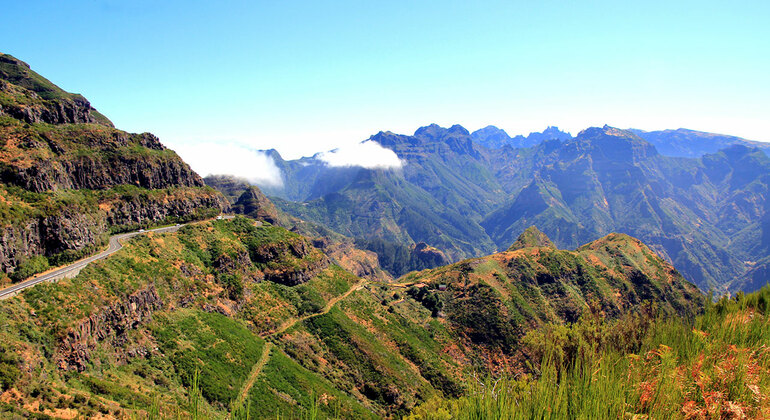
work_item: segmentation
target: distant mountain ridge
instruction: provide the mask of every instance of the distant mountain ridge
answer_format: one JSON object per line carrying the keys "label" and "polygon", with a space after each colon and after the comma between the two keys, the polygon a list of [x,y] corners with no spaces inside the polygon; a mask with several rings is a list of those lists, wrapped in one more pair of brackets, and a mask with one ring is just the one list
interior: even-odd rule
{"label": "distant mountain ridge", "polygon": [[770,143],[747,140],[739,137],[698,131],[681,128],[674,130],[650,131],[631,129],[627,130],[632,132],[655,146],[661,154],[669,156],[695,158],[706,154],[715,153],[721,149],[737,144],[749,147],[759,148],[767,153],[770,151]]}
{"label": "distant mountain ridge", "polygon": [[394,151],[405,164],[401,171],[356,168],[334,168],[308,157],[295,161],[277,160],[285,178],[285,190],[266,189],[280,208],[303,219],[310,220],[357,239],[361,244],[381,241],[406,247],[422,241],[443,251],[451,261],[506,249],[525,228],[535,223],[561,248],[571,248],[614,231],[638,237],[674,264],[689,279],[705,290],[712,288],[722,291],[762,283],[764,253],[762,238],[766,229],[770,160],[761,150],[742,143],[696,158],[668,157],[636,133],[607,126],[586,129],[573,138],[544,140],[529,148],[502,147],[489,149],[476,141],[483,133],[488,139],[501,132],[489,127],[475,136],[459,125],[444,129],[434,124],[418,129],[412,136],[381,132],[369,138]]}
{"label": "distant mountain ridge", "polygon": [[[659,153],[666,156],[696,158],[707,154],[714,153],[726,147],[737,144],[761,149],[767,153],[770,149],[770,143],[748,140],[740,137],[680,128],[673,130],[648,131],[637,129],[626,130],[635,134],[656,147]],[[562,141],[566,141],[574,138],[571,134],[560,130],[554,126],[549,126],[542,132],[533,132],[526,136],[520,135],[510,137],[507,132],[493,125],[490,125],[470,133],[473,141],[489,149],[497,149],[507,146],[515,148],[526,148],[535,146],[545,141],[556,139]]]}
{"label": "distant mountain ridge", "polygon": [[506,146],[510,146],[516,148],[522,148],[531,147],[547,140],[556,140],[565,141],[573,138],[570,133],[559,130],[558,127],[552,126],[547,127],[543,132],[533,132],[526,136],[518,135],[514,137],[510,137],[505,131],[491,125],[475,131],[471,135],[474,141],[483,146],[492,149],[497,149]]}

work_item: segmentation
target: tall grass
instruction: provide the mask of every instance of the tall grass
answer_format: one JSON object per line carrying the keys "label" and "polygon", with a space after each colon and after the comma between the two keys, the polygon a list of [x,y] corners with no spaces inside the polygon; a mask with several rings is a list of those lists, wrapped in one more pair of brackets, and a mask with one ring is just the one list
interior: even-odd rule
{"label": "tall grass", "polygon": [[415,409],[410,419],[651,419],[666,418],[708,419],[731,418],[770,418],[770,293],[770,286],[747,296],[741,294],[706,306],[704,313],[693,320],[649,317],[637,315],[612,323],[592,314],[569,326],[552,325],[530,334],[524,341],[541,360],[529,375],[476,382],[468,395],[457,400],[434,399]]}

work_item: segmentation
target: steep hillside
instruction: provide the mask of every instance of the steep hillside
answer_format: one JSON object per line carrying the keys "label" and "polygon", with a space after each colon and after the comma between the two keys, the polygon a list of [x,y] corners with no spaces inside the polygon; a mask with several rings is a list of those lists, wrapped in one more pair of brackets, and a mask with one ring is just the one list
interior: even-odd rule
{"label": "steep hillside", "polygon": [[[131,134],[116,129],[81,96],[65,92],[33,71],[24,63],[8,55],[0,56],[0,212],[0,269],[13,280],[91,252],[104,244],[108,234],[156,224],[200,219],[218,214],[227,204],[220,194],[205,186],[201,178],[172,151],[166,149],[153,134]],[[6,276],[0,284],[9,282]]]}
{"label": "steep hillside", "polygon": [[527,353],[521,341],[526,332],[547,322],[567,323],[587,311],[598,310],[611,318],[638,311],[640,301],[654,300],[663,312],[689,317],[702,305],[703,297],[668,265],[633,238],[615,234],[573,252],[533,246],[528,237],[543,237],[532,229],[521,239],[521,249],[412,274],[395,283],[362,280],[339,266],[340,262],[314,246],[311,240],[276,226],[239,217],[184,226],[179,232],[136,237],[110,258],[91,264],[74,279],[34,287],[0,305],[0,322],[7,327],[0,331],[0,413],[15,415],[42,413],[55,417],[103,415],[117,417],[157,413],[169,417],[197,414],[198,418],[234,417],[273,418],[279,413],[294,417],[316,410],[325,415],[355,418],[398,416],[432,398],[460,398],[473,375],[526,370]]}
{"label": "steep hillside", "polygon": [[[338,233],[324,226],[294,217],[278,209],[269,198],[264,195],[258,187],[250,185],[247,181],[224,175],[215,175],[204,178],[207,184],[221,191],[231,203],[230,211],[260,221],[283,227],[313,239],[313,244],[338,262],[342,267],[358,276],[374,280],[386,281],[391,280],[392,276],[383,270],[382,258],[358,244],[352,239]],[[437,257],[427,251],[421,260],[434,261]]]}
{"label": "steep hillside", "polygon": [[284,322],[321,311],[327,301],[349,290],[359,279],[340,268],[306,239],[276,226],[258,226],[247,218],[186,226],[177,233],[136,237],[111,258],[89,265],[78,277],[55,284],[43,284],[3,303],[0,316],[7,327],[2,333],[4,361],[1,410],[20,413],[44,413],[57,417],[74,415],[123,417],[130,413],[159,409],[168,416],[197,410],[199,418],[210,418],[235,407],[240,391],[247,394],[242,403],[261,418],[269,413],[287,413],[297,406],[312,407],[314,392],[326,394],[348,418],[370,415],[360,404],[334,388],[328,381],[275,351],[265,365],[266,381],[259,379],[251,390],[242,388],[250,380],[251,370],[272,345],[266,338],[285,327]]}
{"label": "steep hillside", "polygon": [[451,259],[484,254],[494,250],[494,246],[478,222],[503,198],[500,187],[492,172],[487,169],[485,150],[471,141],[469,133],[462,127],[456,126],[446,129],[434,125],[418,129],[414,136],[402,136],[387,132],[374,135],[371,139],[393,151],[407,163],[402,170],[373,170],[358,168],[329,168],[329,172],[319,172],[316,178],[305,178],[309,165],[303,166],[302,178],[294,178],[291,172],[285,173],[288,185],[299,183],[324,185],[314,189],[302,204],[276,200],[277,205],[298,217],[325,225],[345,235],[366,241],[377,240],[406,245],[422,242],[440,249]]}
{"label": "steep hillside", "polygon": [[467,347],[478,346],[488,351],[510,356],[518,350],[517,343],[528,330],[552,322],[575,322],[582,313],[590,310],[600,312],[611,319],[638,309],[643,301],[656,302],[663,313],[684,316],[695,314],[703,303],[703,296],[695,286],[685,280],[676,270],[639,241],[626,235],[612,234],[587,244],[574,251],[557,250],[544,235],[535,228],[529,228],[508,251],[435,269],[409,274],[398,281],[415,286],[407,292],[450,321],[453,329]]}
{"label": "steep hillside", "polygon": [[94,109],[86,99],[81,95],[66,92],[43,77],[30,69],[29,65],[8,54],[0,54],[0,115],[8,115],[16,119],[29,123],[67,124],[90,123],[113,127],[112,123],[104,116]]}

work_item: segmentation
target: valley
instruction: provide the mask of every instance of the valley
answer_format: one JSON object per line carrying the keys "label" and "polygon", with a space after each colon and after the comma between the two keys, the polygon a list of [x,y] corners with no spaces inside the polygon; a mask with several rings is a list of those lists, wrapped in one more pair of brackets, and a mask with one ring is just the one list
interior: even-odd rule
{"label": "valley", "polygon": [[645,132],[592,126],[574,136],[555,128],[515,138],[492,126],[472,133],[461,126],[426,126],[407,136],[382,131],[369,139],[396,154],[403,166],[393,168],[335,166],[313,157],[284,161],[276,151],[269,152],[284,178],[283,187],[259,186],[223,173],[202,177],[154,135],[122,132],[80,95],[68,93],[33,71],[27,64],[7,54],[0,56],[0,321],[0,418],[190,419],[569,418],[762,418],[770,416],[769,290],[766,280],[769,160],[762,146],[737,138],[690,131]]}
{"label": "valley", "polygon": [[[465,258],[480,256],[507,248],[525,228],[535,224],[561,247],[570,249],[613,232],[625,233],[643,240],[704,291],[753,291],[765,284],[756,278],[766,271],[768,218],[767,205],[770,159],[756,144],[739,139],[688,131],[652,133],[622,130],[608,126],[585,129],[574,138],[555,129],[550,140],[547,134],[533,133],[532,147],[513,148],[509,142],[497,148],[486,148],[480,133],[472,133],[458,125],[445,129],[434,124],[418,129],[413,136],[381,132],[369,138],[396,153],[404,163],[403,169],[373,169],[331,166],[312,157],[288,162],[275,157],[285,179],[283,188],[265,187],[279,208],[299,218],[320,224],[355,239],[358,246],[378,253],[381,265],[395,276]],[[635,132],[659,143],[665,139],[701,144],[697,157],[666,156]],[[441,251],[441,258],[420,261],[409,254],[420,242]],[[709,154],[707,146],[721,149]]]}

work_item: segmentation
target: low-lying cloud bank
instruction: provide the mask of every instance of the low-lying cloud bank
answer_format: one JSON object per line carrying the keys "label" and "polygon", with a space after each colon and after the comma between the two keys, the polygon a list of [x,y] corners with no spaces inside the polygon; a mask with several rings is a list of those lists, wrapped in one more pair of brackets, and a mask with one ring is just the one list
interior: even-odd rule
{"label": "low-lying cloud bank", "polygon": [[248,180],[251,184],[279,187],[283,186],[283,181],[280,170],[275,164],[274,160],[265,153],[241,144],[229,143],[199,143],[181,146],[177,148],[177,153],[197,172],[202,176],[213,175],[231,175]]}
{"label": "low-lying cloud bank", "polygon": [[403,163],[392,150],[385,148],[375,141],[371,140],[367,140],[363,142],[338,148],[331,151],[317,154],[315,158],[321,161],[332,167],[348,167],[357,166],[369,169],[397,169],[402,167]]}

